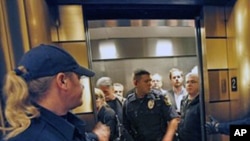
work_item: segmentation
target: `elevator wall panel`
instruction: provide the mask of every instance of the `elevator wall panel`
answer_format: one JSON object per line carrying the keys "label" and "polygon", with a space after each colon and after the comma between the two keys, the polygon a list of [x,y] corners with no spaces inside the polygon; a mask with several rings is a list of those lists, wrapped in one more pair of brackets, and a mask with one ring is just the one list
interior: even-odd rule
{"label": "elevator wall panel", "polygon": [[82,6],[80,5],[60,5],[62,6],[58,6],[58,9],[59,15],[56,20],[55,23],[57,27],[56,28],[52,28],[51,32],[52,34],[52,40],[56,42],[59,41],[84,41],[85,39],[85,33],[84,26],[83,15]]}
{"label": "elevator wall panel", "polygon": [[225,29],[226,24],[225,15],[225,11],[223,7],[213,6],[206,6],[204,9],[204,16],[206,31],[206,36],[209,37],[225,37],[226,35],[226,27]]}
{"label": "elevator wall panel", "polygon": [[207,39],[206,42],[207,61],[207,68],[210,69],[227,69],[228,67],[227,59],[228,59],[227,51],[227,47],[226,40],[224,39]]}
{"label": "elevator wall panel", "polygon": [[48,7],[45,1],[43,0],[26,0],[24,1],[25,7],[25,13],[27,25],[29,27],[27,27],[30,45],[32,47],[36,46],[42,43],[51,43],[51,33],[50,35],[51,18],[49,14]]}

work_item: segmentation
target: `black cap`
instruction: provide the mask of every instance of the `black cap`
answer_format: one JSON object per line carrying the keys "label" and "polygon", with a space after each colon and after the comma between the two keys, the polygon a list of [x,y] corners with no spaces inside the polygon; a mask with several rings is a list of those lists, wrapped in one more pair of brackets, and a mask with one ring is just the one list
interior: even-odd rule
{"label": "black cap", "polygon": [[50,45],[46,45],[42,44],[38,46],[33,48],[23,55],[18,65],[23,66],[29,71],[21,76],[27,81],[35,79],[40,77],[51,76],[56,74],[60,72],[74,72],[80,75],[84,75],[90,77],[94,76],[94,72],[82,66],[80,66],[72,56],[62,48]]}

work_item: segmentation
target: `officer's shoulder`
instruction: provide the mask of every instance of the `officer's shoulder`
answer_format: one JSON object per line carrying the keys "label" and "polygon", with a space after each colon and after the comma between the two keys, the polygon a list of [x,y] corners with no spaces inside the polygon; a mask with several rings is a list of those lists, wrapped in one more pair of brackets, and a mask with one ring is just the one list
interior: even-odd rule
{"label": "officer's shoulder", "polygon": [[152,89],[150,94],[156,98],[164,98],[165,95],[159,90]]}
{"label": "officer's shoulder", "polygon": [[151,95],[155,97],[155,99],[157,99],[162,101],[166,104],[164,105],[171,105],[171,104],[168,94],[163,94],[157,90],[152,90],[151,93]]}
{"label": "officer's shoulder", "polygon": [[152,93],[159,95],[162,95],[162,92],[161,91],[156,89],[152,89]]}
{"label": "officer's shoulder", "polygon": [[135,93],[134,92],[129,94],[128,95],[126,99],[128,101],[135,99]]}

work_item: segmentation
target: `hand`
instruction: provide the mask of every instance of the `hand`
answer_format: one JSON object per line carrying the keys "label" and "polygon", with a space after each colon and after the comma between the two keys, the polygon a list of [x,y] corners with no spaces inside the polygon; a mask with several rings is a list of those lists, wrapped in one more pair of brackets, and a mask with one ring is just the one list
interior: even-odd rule
{"label": "hand", "polygon": [[205,125],[207,134],[215,134],[220,133],[218,131],[218,127],[219,123],[214,117],[210,116],[209,115],[209,120],[211,121],[207,122],[206,123]]}
{"label": "hand", "polygon": [[110,128],[104,124],[103,124],[100,122],[98,122],[93,130],[94,133],[98,136],[98,140],[101,141],[109,141],[110,133]]}

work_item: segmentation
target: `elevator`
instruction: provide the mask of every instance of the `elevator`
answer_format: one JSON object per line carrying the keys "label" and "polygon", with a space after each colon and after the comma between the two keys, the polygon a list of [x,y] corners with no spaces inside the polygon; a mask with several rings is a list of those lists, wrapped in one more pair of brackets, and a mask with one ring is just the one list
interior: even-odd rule
{"label": "elevator", "polygon": [[[95,107],[92,93],[97,79],[102,76],[112,76],[113,80],[125,84],[126,91],[132,87],[131,76],[132,70],[139,68],[145,68],[154,73],[161,73],[164,77],[164,88],[169,90],[169,83],[167,79],[168,70],[173,67],[177,67],[183,69],[185,73],[189,72],[195,66],[197,66],[201,77],[201,87],[203,95],[201,97],[202,124],[204,124],[208,115],[212,115],[221,121],[226,121],[242,117],[248,113],[249,107],[249,79],[248,75],[249,69],[248,41],[247,37],[248,33],[247,22],[242,19],[250,19],[246,14],[239,15],[239,13],[246,13],[249,4],[247,0],[238,1],[226,0],[215,1],[211,0],[172,0],[165,2],[160,0],[150,1],[119,1],[105,0],[100,2],[93,0],[86,1],[82,0],[50,0],[46,1],[38,0],[31,0],[9,1],[5,0],[1,2],[0,21],[1,43],[1,60],[4,60],[1,65],[0,78],[4,79],[4,73],[12,69],[17,61],[23,53],[41,42],[59,45],[68,51],[79,61],[81,65],[87,66],[96,72],[95,77],[82,81],[86,86],[86,91],[87,95],[83,99],[88,99],[83,106],[73,110],[80,117],[88,121],[88,125],[87,129],[90,131],[95,123]],[[230,140],[228,136],[220,135],[206,136],[204,127],[201,127],[203,135],[202,141],[225,141]],[[106,45],[113,47],[106,56],[101,48],[105,48]],[[33,7],[39,3],[40,8],[34,9]],[[163,48],[164,51],[157,51],[157,48]],[[17,26],[19,30],[14,30]],[[17,10],[12,11],[13,7]]]}

